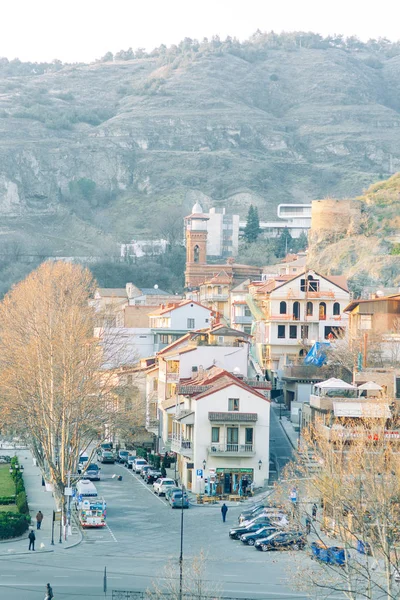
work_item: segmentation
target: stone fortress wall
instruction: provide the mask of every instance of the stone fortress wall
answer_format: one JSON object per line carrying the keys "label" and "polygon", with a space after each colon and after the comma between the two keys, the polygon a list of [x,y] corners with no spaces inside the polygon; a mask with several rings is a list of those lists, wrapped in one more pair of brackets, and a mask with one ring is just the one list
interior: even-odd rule
{"label": "stone fortress wall", "polygon": [[311,229],[309,233],[310,242],[314,243],[321,239],[328,240],[333,240],[348,234],[355,234],[360,231],[361,221],[361,202],[351,199],[346,199],[340,200],[334,199],[312,200],[311,219]]}

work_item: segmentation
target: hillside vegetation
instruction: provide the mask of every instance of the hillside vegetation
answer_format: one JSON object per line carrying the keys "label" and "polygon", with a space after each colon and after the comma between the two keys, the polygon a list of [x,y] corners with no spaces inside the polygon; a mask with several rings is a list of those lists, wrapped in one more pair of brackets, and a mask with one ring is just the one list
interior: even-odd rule
{"label": "hillside vegetation", "polygon": [[333,240],[329,232],[324,232],[313,241],[309,249],[309,258],[310,264],[328,274],[346,274],[349,278],[352,289],[358,295],[368,286],[400,287],[400,172],[387,180],[376,183],[370,186],[365,193],[353,200],[360,202],[361,208],[361,220],[355,228],[350,222],[348,232]]}

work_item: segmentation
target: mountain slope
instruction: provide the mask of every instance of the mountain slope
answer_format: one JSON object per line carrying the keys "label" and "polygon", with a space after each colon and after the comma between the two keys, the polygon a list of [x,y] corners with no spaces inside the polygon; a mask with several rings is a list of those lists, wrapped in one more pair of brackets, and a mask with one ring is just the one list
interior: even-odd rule
{"label": "mountain slope", "polygon": [[369,47],[331,47],[318,42],[315,48],[257,38],[244,45],[232,43],[183,47],[141,58],[83,65],[16,66],[0,63],[0,244],[18,240],[27,252],[60,255],[106,254],[113,251],[113,243],[138,235],[156,234],[153,217],[166,205],[182,205],[187,210],[198,193],[206,206],[222,204],[244,216],[250,203],[257,204],[261,218],[273,217],[278,202],[305,202],[327,195],[342,197],[357,195],[366,186],[400,168],[400,48],[385,52]]}

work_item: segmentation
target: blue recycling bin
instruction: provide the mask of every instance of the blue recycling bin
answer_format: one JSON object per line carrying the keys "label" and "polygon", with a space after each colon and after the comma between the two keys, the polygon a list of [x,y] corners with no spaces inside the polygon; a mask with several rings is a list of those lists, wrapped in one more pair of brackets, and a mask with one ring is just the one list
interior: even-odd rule
{"label": "blue recycling bin", "polygon": [[329,561],[331,564],[335,564],[341,566],[345,565],[345,552],[344,548],[338,547],[330,547],[329,550]]}
{"label": "blue recycling bin", "polygon": [[330,550],[329,548],[320,548],[319,555],[318,557],[320,561],[327,563],[330,563],[331,561]]}
{"label": "blue recycling bin", "polygon": [[367,542],[363,542],[362,540],[358,540],[357,543],[357,551],[361,554],[371,555],[371,547],[369,543]]}
{"label": "blue recycling bin", "polygon": [[310,546],[312,551],[313,557],[314,555],[317,559],[319,556],[319,554],[321,547],[317,542],[312,542]]}

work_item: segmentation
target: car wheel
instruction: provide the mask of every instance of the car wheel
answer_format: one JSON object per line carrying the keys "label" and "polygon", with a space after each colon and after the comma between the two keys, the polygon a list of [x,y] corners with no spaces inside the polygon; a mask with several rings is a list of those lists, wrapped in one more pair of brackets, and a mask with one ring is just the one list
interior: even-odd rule
{"label": "car wheel", "polygon": [[269,550],[268,546],[264,545],[262,545],[261,548],[263,552],[267,552]]}
{"label": "car wheel", "polygon": [[297,544],[293,544],[292,549],[296,551],[300,549],[299,544],[295,543]]}
{"label": "car wheel", "polygon": [[250,538],[249,540],[248,538],[247,544],[250,546],[254,546],[255,542],[256,541],[252,538]]}

